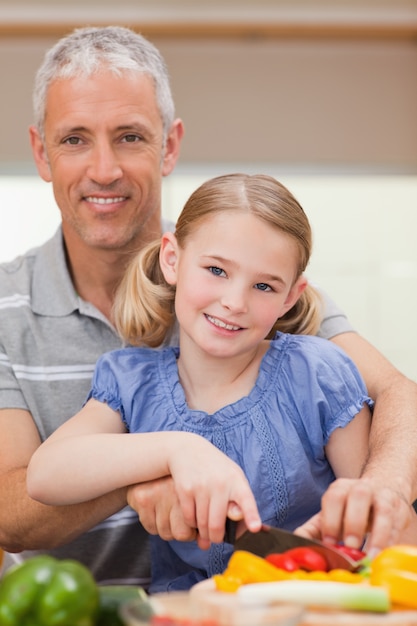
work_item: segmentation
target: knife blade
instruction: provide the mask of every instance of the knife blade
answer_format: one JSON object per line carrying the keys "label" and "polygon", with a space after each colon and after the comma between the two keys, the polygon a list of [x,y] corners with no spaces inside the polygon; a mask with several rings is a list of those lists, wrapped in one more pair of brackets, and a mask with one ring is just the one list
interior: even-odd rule
{"label": "knife blade", "polygon": [[239,538],[234,541],[234,550],[245,550],[257,555],[263,557],[271,553],[281,553],[295,547],[308,547],[312,548],[323,556],[326,560],[330,569],[342,569],[354,571],[358,568],[358,564],[348,556],[340,552],[335,548],[326,545],[319,541],[305,538],[288,531],[266,525],[263,525],[260,531],[255,533],[248,531],[244,532]]}

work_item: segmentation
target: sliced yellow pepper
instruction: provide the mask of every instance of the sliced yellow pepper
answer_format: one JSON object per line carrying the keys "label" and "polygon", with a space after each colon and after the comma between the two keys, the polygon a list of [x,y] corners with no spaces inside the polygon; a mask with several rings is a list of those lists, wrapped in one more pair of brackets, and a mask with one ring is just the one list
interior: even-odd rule
{"label": "sliced yellow pepper", "polygon": [[390,568],[385,569],[381,568],[371,569],[370,579],[371,585],[382,586],[387,589],[392,603],[413,609],[417,609],[417,574],[413,572],[398,569]]}
{"label": "sliced yellow pepper", "polygon": [[343,569],[333,569],[328,572],[328,580],[332,580],[338,582],[342,582],[355,584],[359,584],[364,583],[365,580],[363,575]]}
{"label": "sliced yellow pepper", "polygon": [[217,590],[225,592],[232,593],[236,592],[239,587],[243,584],[241,579],[231,575],[223,574],[218,574],[213,576],[213,579]]}
{"label": "sliced yellow pepper", "polygon": [[233,553],[230,559],[227,567],[224,573],[227,576],[233,576],[241,580],[243,584],[261,582],[272,582],[286,579],[288,573],[276,567],[269,563],[263,558],[246,551],[238,550]]}
{"label": "sliced yellow pepper", "polygon": [[381,570],[392,569],[402,570],[417,573],[417,546],[409,545],[395,545],[384,549],[371,561],[371,570],[374,572]]}

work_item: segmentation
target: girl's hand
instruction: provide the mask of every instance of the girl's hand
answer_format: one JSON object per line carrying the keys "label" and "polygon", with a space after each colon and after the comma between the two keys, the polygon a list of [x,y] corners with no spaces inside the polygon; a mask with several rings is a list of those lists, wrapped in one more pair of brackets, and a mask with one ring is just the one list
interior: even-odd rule
{"label": "girl's hand", "polygon": [[213,445],[202,437],[188,433],[180,433],[185,436],[182,444],[172,451],[169,460],[169,467],[186,524],[192,528],[198,529],[198,543],[203,549],[212,543],[223,542],[226,518],[243,521],[248,529],[256,533],[262,526],[256,503],[248,482],[241,468]]}

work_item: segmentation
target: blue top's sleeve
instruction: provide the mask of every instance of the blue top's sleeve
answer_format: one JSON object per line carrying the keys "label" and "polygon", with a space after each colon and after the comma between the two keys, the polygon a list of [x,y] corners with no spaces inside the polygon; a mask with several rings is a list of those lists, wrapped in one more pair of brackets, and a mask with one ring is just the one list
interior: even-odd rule
{"label": "blue top's sleeve", "polygon": [[114,370],[114,361],[112,357],[112,353],[106,353],[99,358],[96,364],[92,380],[92,385],[86,401],[92,398],[107,404],[112,409],[121,413],[123,418],[123,406],[118,381],[118,377]]}
{"label": "blue top's sleeve", "polygon": [[369,396],[364,382],[355,364],[339,347],[329,341],[313,337],[294,337],[290,341],[277,380],[287,392],[280,397],[285,397],[289,404],[287,414],[294,415],[294,420],[309,438],[318,445],[326,445],[332,432],[337,428],[346,426],[360,411],[365,403],[372,408],[373,403]]}

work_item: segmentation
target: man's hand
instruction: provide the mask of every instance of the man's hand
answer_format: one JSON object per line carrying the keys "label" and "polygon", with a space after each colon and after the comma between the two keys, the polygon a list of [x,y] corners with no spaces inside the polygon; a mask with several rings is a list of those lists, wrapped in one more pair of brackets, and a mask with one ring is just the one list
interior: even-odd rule
{"label": "man's hand", "polygon": [[342,541],[349,547],[360,548],[366,539],[366,550],[371,556],[387,546],[398,542],[414,517],[412,508],[401,494],[389,488],[382,487],[365,478],[357,479],[348,479],[342,478],[333,482],[323,496],[321,511],[296,530],[297,534],[331,543]]}
{"label": "man's hand", "polygon": [[127,499],[129,506],[137,512],[141,523],[150,534],[158,535],[165,540],[191,541],[197,539],[198,534],[197,529],[191,527],[185,522],[179,502],[172,477],[168,476],[163,478],[135,485],[129,487],[127,493]]}
{"label": "man's hand", "polygon": [[[127,491],[127,499],[129,506],[137,512],[142,526],[151,534],[158,535],[165,540],[191,541],[196,540],[201,549],[208,549],[212,543],[208,540],[203,540],[200,536],[197,529],[188,525],[184,518],[172,477],[168,476],[157,480],[130,486]],[[246,526],[242,520],[242,513],[237,504],[233,503],[228,506],[228,517],[237,523],[235,536],[239,536],[246,530]]]}

